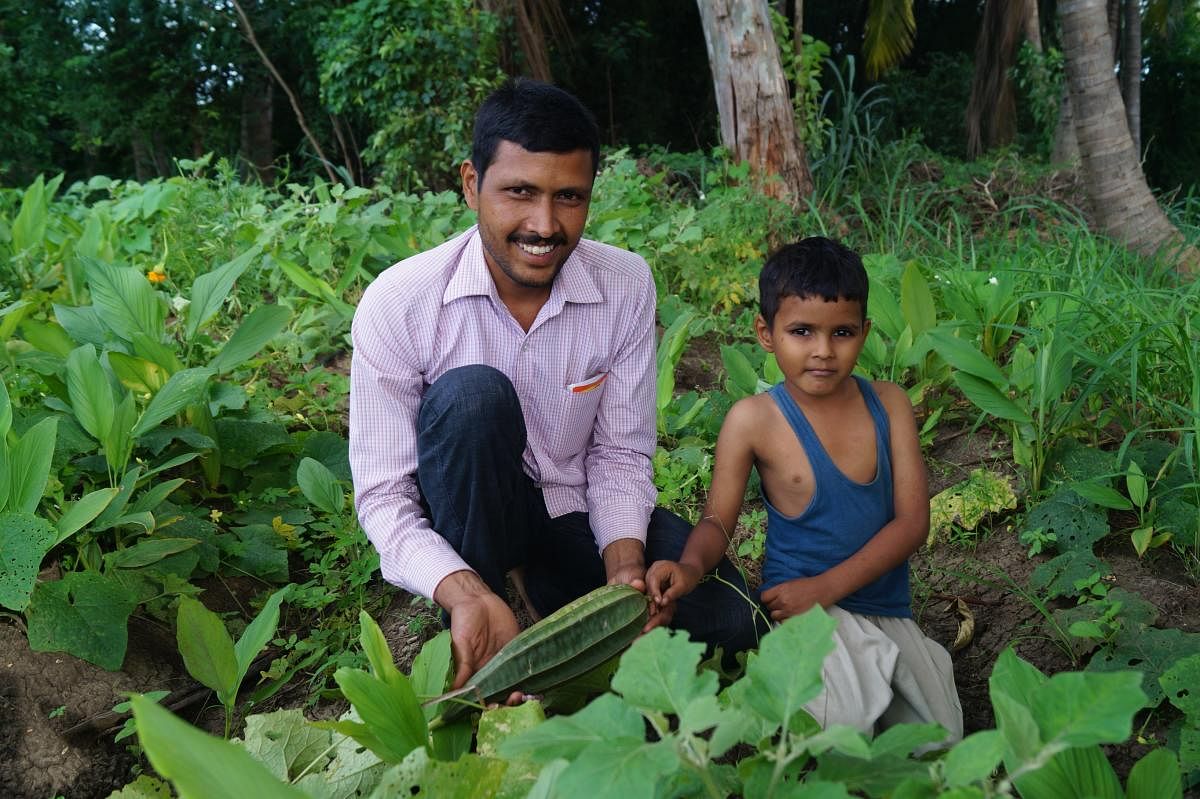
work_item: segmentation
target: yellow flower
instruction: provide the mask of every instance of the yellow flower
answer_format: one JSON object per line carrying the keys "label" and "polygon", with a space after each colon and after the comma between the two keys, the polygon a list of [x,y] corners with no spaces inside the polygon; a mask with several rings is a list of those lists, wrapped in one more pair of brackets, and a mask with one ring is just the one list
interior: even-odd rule
{"label": "yellow flower", "polygon": [[164,271],[160,271],[160,267],[155,267],[153,270],[147,273],[147,277],[150,282],[156,284],[166,281],[167,277]]}

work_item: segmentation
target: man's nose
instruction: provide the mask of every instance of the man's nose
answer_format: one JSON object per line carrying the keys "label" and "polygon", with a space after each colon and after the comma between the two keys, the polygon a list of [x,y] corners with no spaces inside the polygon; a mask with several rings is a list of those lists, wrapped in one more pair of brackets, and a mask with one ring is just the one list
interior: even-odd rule
{"label": "man's nose", "polygon": [[556,225],[554,217],[554,206],[552,196],[536,201],[531,208],[527,223],[529,230],[546,239],[550,238],[556,233]]}

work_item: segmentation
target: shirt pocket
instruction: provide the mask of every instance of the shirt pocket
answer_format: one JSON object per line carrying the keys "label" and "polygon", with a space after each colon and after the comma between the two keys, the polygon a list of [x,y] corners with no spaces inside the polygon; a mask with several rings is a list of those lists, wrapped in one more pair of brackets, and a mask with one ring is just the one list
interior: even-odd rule
{"label": "shirt pocket", "polygon": [[580,381],[564,386],[559,404],[558,418],[552,428],[552,437],[555,448],[564,455],[571,455],[583,451],[591,441],[599,405],[608,373],[599,372]]}

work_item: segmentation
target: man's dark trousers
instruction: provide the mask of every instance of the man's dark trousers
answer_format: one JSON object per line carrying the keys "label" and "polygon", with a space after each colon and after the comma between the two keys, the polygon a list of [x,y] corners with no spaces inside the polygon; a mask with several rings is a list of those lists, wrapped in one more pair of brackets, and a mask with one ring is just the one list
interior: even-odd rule
{"label": "man's dark trousers", "polygon": [[[418,481],[424,506],[433,526],[498,595],[506,597],[505,574],[515,567],[524,566],[526,593],[537,612],[544,616],[606,582],[606,572],[585,512],[572,512],[556,518],[549,517],[540,487],[523,471],[522,460],[527,434],[519,399],[508,377],[490,366],[474,365],[448,370],[427,389],[418,413]],[[757,645],[753,616],[744,579],[728,560],[723,558],[716,573],[738,590],[709,577],[679,603],[671,626],[682,629],[711,648],[721,646],[728,655]],[[645,554],[646,566],[659,559],[679,560],[692,525],[665,509],[656,508],[650,517]]]}

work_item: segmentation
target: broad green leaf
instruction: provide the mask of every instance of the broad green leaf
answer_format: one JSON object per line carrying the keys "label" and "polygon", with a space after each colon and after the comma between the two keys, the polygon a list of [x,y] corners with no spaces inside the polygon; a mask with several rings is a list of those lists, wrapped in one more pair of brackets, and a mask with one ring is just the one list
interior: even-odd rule
{"label": "broad green leaf", "polygon": [[343,318],[348,319],[353,316],[354,308],[340,298],[327,282],[311,274],[291,260],[276,256],[273,260],[293,283],[302,290],[325,301]]}
{"label": "broad green leaf", "polygon": [[306,774],[296,782],[295,786],[315,799],[357,799],[368,794],[378,783],[387,766],[371,751],[363,747],[351,737],[340,735],[332,753],[333,758],[324,769]]}
{"label": "broad green leaf", "polygon": [[717,674],[709,669],[697,674],[697,668],[704,652],[704,644],[689,641],[685,634],[668,632],[666,628],[660,627],[637,639],[620,660],[620,665],[612,681],[612,688],[633,706],[646,711],[683,715],[688,706],[697,698],[716,696],[718,679]]}
{"label": "broad green leaf", "polygon": [[645,732],[643,717],[636,709],[614,694],[603,694],[577,713],[567,716],[554,717],[531,729],[518,733],[499,744],[498,751],[501,756],[510,759],[525,759],[544,764],[559,758],[574,760],[588,747],[605,741],[622,743],[631,748],[643,744]]}
{"label": "broad green leaf", "polygon": [[132,430],[137,421],[137,410],[132,392],[125,392],[122,398],[115,407],[112,426],[108,434],[102,441],[106,459],[110,469],[116,474],[123,473],[132,451],[133,441]]}
{"label": "broad green leaf", "polygon": [[951,334],[947,329],[931,329],[926,334],[931,341],[935,351],[956,370],[967,373],[995,386],[1007,386],[1007,379],[997,366],[972,343]]}
{"label": "broad green leaf", "polygon": [[1019,658],[1011,648],[1001,653],[989,678],[989,692],[996,720],[996,728],[1003,736],[1008,747],[1009,767],[1015,767],[1015,761],[1024,762],[1032,760],[1043,743],[1038,726],[1030,708],[1034,694],[1039,686],[1045,683],[1046,677],[1033,666]]}
{"label": "broad green leaf", "polygon": [[73,572],[56,581],[37,584],[26,612],[30,648],[36,651],[63,651],[114,672],[121,667],[126,652],[128,619],[136,605],[136,600],[116,582],[93,572]]}
{"label": "broad green leaf", "polygon": [[1136,762],[1129,774],[1126,787],[1126,799],[1182,799],[1182,777],[1178,759],[1174,753],[1167,749],[1159,748],[1148,753]]}
{"label": "broad green leaf", "polygon": [[103,348],[109,336],[101,322],[94,306],[75,307],[53,304],[55,318],[58,322],[67,332],[73,341],[79,344],[89,344]]}
{"label": "broad green leaf", "polygon": [[801,615],[791,617],[772,630],[762,639],[759,655],[747,664],[746,675],[729,689],[730,695],[744,707],[776,725],[787,724],[804,705],[819,694],[822,687],[822,665],[827,654],[833,650],[832,634],[838,623],[818,606]]}
{"label": "broad green leaf", "polygon": [[[499,745],[510,737],[526,730],[532,729],[546,720],[541,703],[535,700],[511,707],[502,706],[486,710],[479,717],[476,752],[482,757],[496,757]],[[504,773],[498,796],[506,798],[528,797],[530,791],[538,781],[541,767],[526,760],[510,760]]]}
{"label": "broad green leaf", "polygon": [[142,473],[141,467],[136,465],[125,472],[118,487],[119,492],[108,505],[94,521],[93,528],[97,531],[108,529],[116,520],[121,517],[126,509]]}
{"label": "broad green leaf", "polygon": [[411,687],[411,683],[402,675],[396,667],[387,641],[378,625],[366,611],[360,611],[360,632],[359,641],[370,666],[373,677],[387,684],[404,683]]}
{"label": "broad green leaf", "polygon": [[987,778],[1000,763],[1003,756],[1005,743],[1002,734],[996,730],[986,730],[971,734],[954,746],[946,756],[944,762],[944,775],[947,785],[952,787],[970,784]]}
{"label": "broad green leaf", "polygon": [[936,307],[929,286],[915,260],[906,264],[901,280],[901,307],[904,317],[912,331],[914,340],[926,331],[932,329],[936,323]]}
{"label": "broad green leaf", "polygon": [[1200,655],[1192,655],[1177,661],[1160,676],[1159,681],[1167,699],[1189,719],[1192,726],[1200,728],[1200,691],[1195,690],[1200,683]]}
{"label": "broad green leaf", "polygon": [[43,179],[40,174],[24,193],[20,208],[11,226],[12,248],[15,253],[20,253],[25,250],[42,246],[44,238],[47,218],[48,199]]}
{"label": "broad green leaf", "polygon": [[291,311],[286,305],[263,305],[249,314],[208,366],[217,373],[225,373],[239,366],[259,352],[267,343],[285,329],[290,318]]}
{"label": "broad green leaf", "polygon": [[721,345],[721,356],[729,381],[735,389],[735,393],[742,395],[754,394],[757,388],[758,376],[745,354],[736,348],[726,345]]}
{"label": "broad green leaf", "polygon": [[230,705],[235,697],[238,686],[238,667],[233,642],[221,619],[197,600],[184,595],[180,600],[177,616],[177,644],[188,672],[198,681],[215,691],[222,704]]}
{"label": "broad green leaf", "polygon": [[160,338],[153,334],[139,332],[134,334],[132,341],[134,354],[138,357],[151,362],[166,371],[168,375],[173,374],[183,369],[183,365],[173,350],[162,342]]}
{"label": "broad green leaf", "polygon": [[109,504],[120,491],[116,488],[106,488],[91,492],[80,499],[66,507],[63,514],[56,523],[57,532],[56,545],[64,541],[80,529],[95,519]]}
{"label": "broad green leaf", "polygon": [[153,394],[160,390],[168,380],[168,372],[157,364],[149,360],[110,350],[108,357],[109,364],[116,376],[126,388],[140,395]]}
{"label": "broad green leaf", "polygon": [[955,372],[952,377],[955,384],[970,401],[983,411],[1001,419],[1027,423],[1032,421],[1028,411],[1018,405],[991,383],[964,372]]}
{"label": "broad green leaf", "polygon": [[256,799],[307,799],[303,792],[280,781],[240,746],[206,734],[176,717],[167,710],[140,695],[131,699],[140,742],[151,764],[159,774],[171,780],[182,799],[212,799],[216,797],[252,797]]}
{"label": "broad green leaf", "polygon": [[1137,462],[1130,461],[1126,477],[1126,483],[1130,498],[1138,508],[1144,508],[1148,500],[1148,487],[1147,480]]}
{"label": "broad green leaf", "polygon": [[[106,799],[173,799],[174,795],[168,783],[146,774],[141,774],[136,779],[109,795]],[[130,736],[135,732],[132,726],[127,729]],[[127,722],[132,723],[131,719]]]}
{"label": "broad green leaf", "polygon": [[97,440],[103,442],[111,429],[115,410],[115,402],[112,389],[95,350],[92,345],[86,344],[72,351],[66,360],[68,394],[75,417],[82,427]]}
{"label": "broad green leaf", "polygon": [[131,546],[104,554],[106,571],[113,569],[136,569],[157,563],[167,557],[190,549],[201,543],[195,538],[143,538]]}
{"label": "broad green leaf", "polygon": [[25,341],[42,351],[65,359],[77,345],[62,326],[52,321],[45,322],[29,319],[21,321],[21,333]]}
{"label": "broad green leaf", "polygon": [[220,309],[236,281],[261,251],[259,247],[255,246],[228,262],[196,278],[192,287],[191,301],[188,307],[185,334],[187,340],[191,341],[202,325],[208,322]]}
{"label": "broad green leaf", "polygon": [[870,744],[870,757],[876,758],[891,754],[905,757],[924,746],[945,741],[947,731],[938,724],[927,724],[905,723],[890,727],[874,738]]}
{"label": "broad green leaf", "polygon": [[134,427],[131,434],[135,439],[191,405],[201,402],[207,390],[209,381],[214,374],[211,368],[192,368],[175,373],[154,397],[144,411]]}
{"label": "broad green leaf", "polygon": [[370,799],[392,799],[396,797],[417,797],[425,799],[495,799],[507,766],[504,761],[468,754],[453,762],[449,762],[431,759],[425,750],[417,749],[409,754],[404,760],[383,774]]}
{"label": "broad green leaf", "polygon": [[1070,489],[1084,498],[1102,507],[1119,510],[1131,510],[1133,506],[1128,499],[1109,486],[1094,482],[1078,482],[1068,484]]}
{"label": "broad green leaf", "polygon": [[[1099,746],[1068,749],[1058,752],[1043,766],[1014,780],[1020,795],[1032,799],[1043,797],[1077,797],[1089,799],[1125,799],[1118,777]],[[1019,764],[1006,761],[1006,767],[1012,773]]]}
{"label": "broad green leaf", "polygon": [[345,504],[345,495],[339,482],[330,470],[317,460],[307,457],[302,459],[297,469],[297,482],[304,496],[315,506],[326,513],[336,515],[341,513]]}
{"label": "broad green leaf", "polygon": [[29,512],[0,512],[0,605],[16,611],[23,611],[28,605],[42,560],[55,543],[56,531],[47,521]]}
{"label": "broad green leaf", "polygon": [[47,417],[31,427],[12,448],[8,458],[10,487],[7,506],[11,510],[32,513],[36,511],[48,482],[55,446],[58,418]]}
{"label": "broad green leaf", "polygon": [[343,667],[336,671],[334,677],[346,698],[350,701],[365,727],[371,732],[375,745],[358,738],[386,762],[399,763],[411,750],[426,746],[427,738],[426,724],[416,697],[406,679],[393,683],[384,682],[362,671]]}
{"label": "broad green leaf", "polygon": [[635,745],[623,741],[607,740],[593,744],[579,754],[559,776],[556,784],[561,796],[576,797],[587,796],[596,799],[654,799],[659,779],[681,768],[682,764],[675,750],[675,742],[669,738],[653,743],[640,742]]}
{"label": "broad green leaf", "polygon": [[888,338],[894,340],[899,336],[906,326],[902,310],[895,297],[895,293],[891,286],[871,274],[869,282],[868,315],[876,328]]}
{"label": "broad green leaf", "polygon": [[[412,665],[410,679],[413,689],[419,701],[423,702],[444,693],[452,668],[450,633],[444,630],[423,644]],[[437,706],[422,707],[426,719],[430,720],[440,711]]]}
{"label": "broad green leaf", "polygon": [[140,271],[131,267],[118,266],[87,258],[80,258],[86,269],[87,280],[96,312],[104,325],[120,338],[131,342],[136,333],[142,333],[154,338],[161,338],[164,328],[165,310],[158,294]]}
{"label": "broad green leaf", "polygon": [[278,780],[291,781],[307,770],[320,771],[330,758],[327,752],[331,743],[331,736],[329,732],[308,724],[300,709],[290,708],[263,714],[255,714],[247,717],[242,746],[270,771]]}
{"label": "broad green leaf", "polygon": [[[154,484],[140,495],[130,507],[129,513],[154,512],[165,501],[167,497],[186,482],[182,477]],[[149,473],[145,476],[149,477]]]}
{"label": "broad green leaf", "polygon": [[272,593],[261,610],[245,629],[234,646],[239,684],[245,677],[254,659],[273,638],[278,627],[281,603],[290,595],[291,586],[286,586]]}

